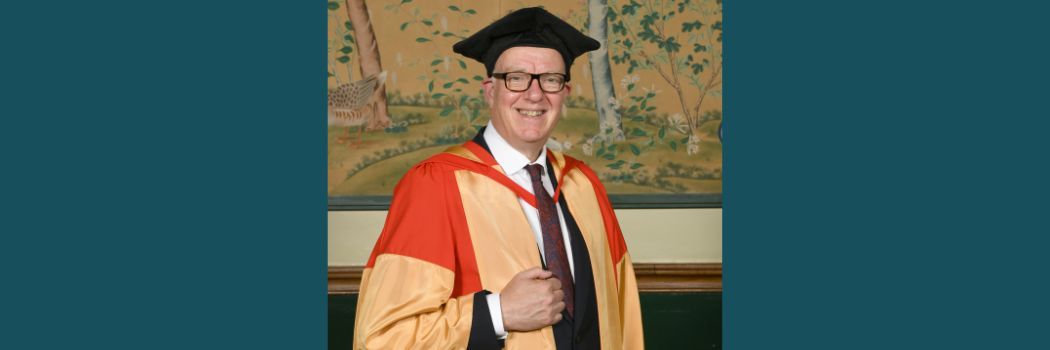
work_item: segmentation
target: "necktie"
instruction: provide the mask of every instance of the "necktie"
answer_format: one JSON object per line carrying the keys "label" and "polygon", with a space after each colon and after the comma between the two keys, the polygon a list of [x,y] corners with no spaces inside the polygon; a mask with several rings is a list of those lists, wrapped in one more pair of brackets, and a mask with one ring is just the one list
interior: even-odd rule
{"label": "necktie", "polygon": [[537,163],[526,166],[531,178],[537,206],[542,234],[545,257],[547,267],[561,283],[564,294],[564,301],[569,315],[573,316],[574,304],[574,285],[566,252],[559,219],[554,202],[544,187],[541,178],[543,167]]}

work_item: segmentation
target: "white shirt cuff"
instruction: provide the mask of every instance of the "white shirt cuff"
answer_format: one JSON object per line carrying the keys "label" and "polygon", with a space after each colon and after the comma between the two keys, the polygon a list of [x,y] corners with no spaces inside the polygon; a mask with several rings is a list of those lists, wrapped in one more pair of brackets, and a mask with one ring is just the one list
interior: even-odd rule
{"label": "white shirt cuff", "polygon": [[488,304],[490,314],[493,324],[495,332],[499,339],[503,339],[507,337],[508,334],[504,327],[502,319],[502,312],[500,300],[498,292],[486,295],[486,300]]}

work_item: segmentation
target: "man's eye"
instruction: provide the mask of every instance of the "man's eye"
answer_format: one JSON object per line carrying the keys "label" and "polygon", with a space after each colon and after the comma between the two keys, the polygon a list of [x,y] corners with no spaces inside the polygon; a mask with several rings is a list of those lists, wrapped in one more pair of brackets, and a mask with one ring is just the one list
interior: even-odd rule
{"label": "man's eye", "polygon": [[525,80],[526,80],[526,78],[521,76],[508,76],[507,79],[512,82],[521,82]]}

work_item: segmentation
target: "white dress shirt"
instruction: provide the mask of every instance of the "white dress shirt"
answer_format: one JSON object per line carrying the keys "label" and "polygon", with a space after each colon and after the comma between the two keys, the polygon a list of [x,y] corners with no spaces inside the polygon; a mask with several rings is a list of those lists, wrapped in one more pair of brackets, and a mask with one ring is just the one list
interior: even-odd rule
{"label": "white dress shirt", "polygon": [[[551,197],[554,193],[554,188],[546,167],[547,151],[546,146],[541,150],[540,155],[536,160],[531,160],[515,149],[500,136],[490,121],[484,131],[483,136],[494,158],[508,177],[528,192],[533,194],[533,187],[531,177],[525,167],[532,164],[539,164],[543,167],[542,184]],[[524,199],[518,198],[519,203],[527,220],[531,227],[541,255],[545,258],[542,233],[539,218],[538,210],[527,203]],[[498,292],[486,296],[495,331],[501,339],[508,335],[502,323],[502,311]],[[569,233],[561,206],[555,203],[559,219],[571,274],[575,276],[574,264]]]}

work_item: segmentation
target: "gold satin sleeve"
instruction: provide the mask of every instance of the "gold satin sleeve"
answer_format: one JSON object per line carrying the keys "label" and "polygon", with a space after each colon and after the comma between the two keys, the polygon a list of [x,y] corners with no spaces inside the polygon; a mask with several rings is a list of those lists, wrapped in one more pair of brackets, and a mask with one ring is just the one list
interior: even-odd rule
{"label": "gold satin sleeve", "polygon": [[620,320],[620,325],[622,332],[622,349],[629,350],[640,349],[644,349],[644,344],[641,313],[638,289],[632,262],[629,253],[625,253],[618,265],[619,276],[617,276],[618,286],[618,301]]}
{"label": "gold satin sleeve", "polygon": [[355,321],[354,349],[466,349],[469,339],[473,308],[473,293],[456,298],[450,298],[454,280],[454,273],[446,268],[415,258],[392,254],[384,254],[377,257],[374,267],[363,271]]}

